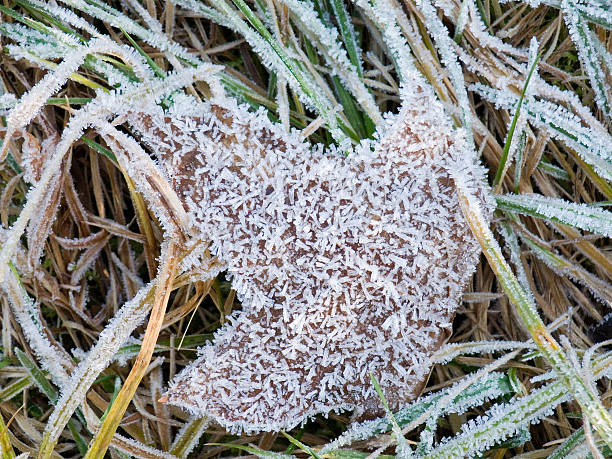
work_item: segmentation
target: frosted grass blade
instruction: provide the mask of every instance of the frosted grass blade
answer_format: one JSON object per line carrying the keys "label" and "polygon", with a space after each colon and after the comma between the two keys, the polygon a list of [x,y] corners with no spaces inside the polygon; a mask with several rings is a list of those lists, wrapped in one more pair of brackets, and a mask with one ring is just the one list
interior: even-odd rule
{"label": "frosted grass blade", "polygon": [[434,7],[429,0],[424,0],[415,3],[425,17],[425,24],[428,30],[433,37],[437,48],[448,73],[454,89],[458,104],[462,114],[461,119],[463,126],[466,131],[466,138],[473,149],[474,147],[474,139],[473,134],[471,106],[468,97],[462,70],[455,50],[453,41],[450,37],[447,29],[438,16]]}
{"label": "frosted grass blade", "polygon": [[[585,126],[579,118],[563,106],[544,100],[524,100],[523,109],[528,116],[530,121],[538,127],[543,127],[555,138],[561,141],[568,147],[575,150],[585,162],[594,167],[595,171],[607,180],[612,181],[612,160],[609,146],[612,144],[612,137],[603,130],[596,130]],[[517,104],[518,97],[511,92],[494,89],[478,83],[469,87],[499,107],[510,109]]]}
{"label": "frosted grass blade", "polygon": [[499,209],[549,220],[610,237],[612,233],[612,213],[598,207],[575,203],[555,198],[534,194],[512,195],[495,195]]}
{"label": "frosted grass blade", "polygon": [[561,4],[564,17],[572,39],[578,51],[578,55],[591,83],[591,87],[595,94],[595,101],[606,117],[610,119],[610,88],[606,81],[606,77],[602,70],[600,56],[593,42],[598,40],[591,31],[586,21],[579,12],[572,2],[564,0]]}
{"label": "frosted grass blade", "polygon": [[170,449],[170,453],[178,457],[188,457],[189,453],[197,446],[201,436],[205,431],[211,421],[206,418],[200,418],[192,417],[187,421],[176,435]]}
{"label": "frosted grass blade", "polygon": [[523,240],[530,248],[536,256],[554,271],[561,275],[567,276],[583,284],[589,288],[595,296],[604,302],[612,302],[612,286],[607,282],[590,273],[583,268],[535,242],[524,236]]}
{"label": "frosted grass blade", "polygon": [[[444,410],[449,413],[461,413],[470,407],[479,405],[484,402],[513,392],[506,375],[498,372],[488,373],[484,379],[472,385],[460,393]],[[363,440],[388,431],[393,427],[388,418],[384,417],[354,425],[346,432],[332,442],[322,447],[321,454],[327,454],[356,441]],[[449,394],[452,387],[427,396],[422,397],[395,413],[394,417],[397,423],[401,427],[407,426],[424,413],[436,406],[438,402]]]}
{"label": "frosted grass blade", "polygon": [[31,359],[19,348],[15,348],[14,351],[17,357],[30,376],[30,377],[34,383],[43,394],[45,394],[52,404],[56,403],[58,399],[58,395],[57,392],[46,378],[43,373]]}
{"label": "frosted grass blade", "polygon": [[489,227],[478,202],[464,182],[465,178],[459,175],[455,179],[460,205],[473,233],[480,243],[484,253],[499,282],[527,328],[533,340],[538,346],[543,355],[551,365],[566,388],[579,404],[593,426],[607,444],[612,445],[612,418],[591,386],[582,379],[560,346],[547,329],[539,315],[535,304],[516,278],[507,262],[503,256],[500,248]]}
{"label": "frosted grass blade", "polygon": [[392,427],[393,436],[397,444],[397,455],[407,459],[413,456],[413,452],[393,414],[390,409],[382,390],[376,378],[373,373],[370,373],[371,380],[387,414],[387,417]]}
{"label": "frosted grass blade", "polygon": [[[513,399],[511,402],[498,404],[490,408],[485,416],[465,424],[461,433],[452,438],[445,438],[440,443],[426,458],[431,459],[437,458],[444,459],[451,457],[473,457],[488,449],[502,439],[509,437],[552,413],[556,406],[571,399],[563,383],[557,380],[531,392],[527,395]],[[610,352],[596,359],[594,366],[594,375],[597,380],[610,372]]]}
{"label": "frosted grass blade", "polygon": [[[612,31],[612,10],[607,0],[589,0],[584,2],[574,2],[574,8],[588,21]],[[557,8],[561,8],[564,4],[564,0],[529,0],[533,7],[540,3]]]}
{"label": "frosted grass blade", "polygon": [[33,385],[32,379],[28,376],[21,378],[14,382],[4,387],[0,392],[0,402],[5,402],[22,393],[26,389]]}
{"label": "frosted grass blade", "polygon": [[[509,158],[512,160],[512,155],[510,155],[511,146],[514,146],[514,151],[518,143],[515,139],[513,143],[513,139],[515,130],[520,117],[522,104],[527,92],[527,89],[532,76],[537,67],[540,56],[537,52],[537,42],[534,38],[531,43],[528,66],[528,70],[522,90],[516,106],[514,110],[514,114],[507,135],[499,166],[494,179],[492,186],[495,187],[499,184],[502,179],[506,169],[506,164]],[[519,136],[523,135],[523,127],[522,125],[518,132]]]}

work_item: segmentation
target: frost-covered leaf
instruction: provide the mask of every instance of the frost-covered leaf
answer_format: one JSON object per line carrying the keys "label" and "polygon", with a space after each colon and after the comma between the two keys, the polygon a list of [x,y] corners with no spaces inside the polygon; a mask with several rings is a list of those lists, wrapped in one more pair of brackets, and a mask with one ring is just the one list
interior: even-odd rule
{"label": "frost-covered leaf", "polygon": [[[233,314],[201,357],[179,376],[168,393],[168,401],[209,417],[234,430],[276,430],[295,426],[312,415],[352,407],[371,413],[380,413],[380,406],[368,375],[374,372],[393,409],[416,394],[429,370],[431,352],[440,345],[464,282],[470,274],[478,251],[459,210],[449,170],[462,174],[482,196],[481,170],[472,162],[473,154],[454,132],[434,96],[416,80],[406,94],[402,113],[388,121],[377,142],[364,143],[353,155],[326,154],[305,144],[296,133],[288,134],[259,113],[254,114],[230,100],[217,100],[201,107],[182,104],[165,113],[157,106],[129,116],[131,123],[156,152],[198,229],[211,240],[211,252],[225,262],[243,307],[242,314]],[[430,305],[426,310],[415,306],[424,302]]]}

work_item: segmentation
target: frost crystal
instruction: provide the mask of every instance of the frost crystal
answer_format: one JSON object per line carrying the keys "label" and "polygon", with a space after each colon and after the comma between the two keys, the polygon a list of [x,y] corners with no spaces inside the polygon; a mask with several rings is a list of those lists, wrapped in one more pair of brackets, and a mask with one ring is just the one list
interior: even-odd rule
{"label": "frost crystal", "polygon": [[263,112],[252,113],[231,99],[216,98],[209,104],[180,104],[166,112],[154,105],[127,115],[132,125],[153,148],[200,236],[211,241],[211,251],[225,263],[243,305],[243,311],[230,316],[224,327],[217,332],[214,343],[201,349],[201,356],[175,379],[165,399],[197,414],[211,417],[229,429],[251,431],[289,429],[313,415],[343,409],[355,409],[370,417],[383,412],[370,381],[370,372],[377,377],[393,410],[418,394],[429,373],[432,352],[445,340],[464,285],[473,270],[480,249],[460,211],[451,176],[462,176],[484,197],[482,173],[461,136],[456,133],[429,89],[417,83],[404,94],[403,110],[380,128],[377,141],[363,143],[348,157],[305,144],[297,132],[287,133],[281,126],[271,123]]}

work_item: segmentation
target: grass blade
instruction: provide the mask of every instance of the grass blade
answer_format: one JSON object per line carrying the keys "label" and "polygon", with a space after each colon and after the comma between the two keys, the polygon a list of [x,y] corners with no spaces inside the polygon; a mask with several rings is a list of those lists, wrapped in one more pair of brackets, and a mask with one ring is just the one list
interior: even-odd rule
{"label": "grass blade", "polygon": [[495,198],[499,208],[503,210],[553,221],[609,237],[612,236],[612,213],[598,207],[570,202],[560,199],[534,194],[526,194],[524,195],[496,195]]}
{"label": "grass blade", "polygon": [[120,423],[124,413],[132,399],[141,380],[145,373],[151,359],[162,324],[166,306],[172,289],[172,283],[176,275],[179,265],[179,257],[177,244],[172,242],[165,252],[165,261],[161,265],[155,297],[148,324],[142,344],[141,350],[129,375],[109,411],[100,429],[96,435],[85,458],[90,459],[102,459],[107,451],[113,436]]}
{"label": "grass blade", "polygon": [[[522,90],[515,108],[514,113],[507,136],[500,161],[492,186],[495,188],[501,181],[506,168],[506,162],[507,162],[515,130],[520,116],[522,104],[526,94],[528,86],[534,71],[536,70],[541,54],[536,54],[537,48],[537,42],[532,40],[532,45],[530,51],[530,59],[527,67],[528,71]],[[523,135],[522,131],[519,135]]]}

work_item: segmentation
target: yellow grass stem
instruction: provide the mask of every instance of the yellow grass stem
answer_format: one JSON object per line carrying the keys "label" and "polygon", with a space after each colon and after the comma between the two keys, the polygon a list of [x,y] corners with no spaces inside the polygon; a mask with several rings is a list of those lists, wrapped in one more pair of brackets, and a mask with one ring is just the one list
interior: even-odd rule
{"label": "yellow grass stem", "polygon": [[170,242],[160,269],[155,297],[148,324],[137,359],[122,388],[109,411],[88,452],[85,459],[102,459],[106,452],[126,410],[134,395],[139,384],[147,369],[152,357],[158,336],[161,330],[166,308],[172,288],[172,284],[177,273],[179,262],[179,247],[175,242]]}
{"label": "yellow grass stem", "polygon": [[147,266],[150,278],[154,277],[156,266],[156,256],[154,252],[154,247],[156,246],[156,242],[148,210],[143,198],[141,194],[136,191],[134,182],[129,176],[123,167],[120,167],[126,181],[136,211],[136,215],[139,226],[146,239],[143,249],[146,259]]}
{"label": "yellow grass stem", "polygon": [[8,425],[5,425],[1,414],[0,415],[0,457],[3,459],[11,459],[15,457],[15,455],[8,433]]}

